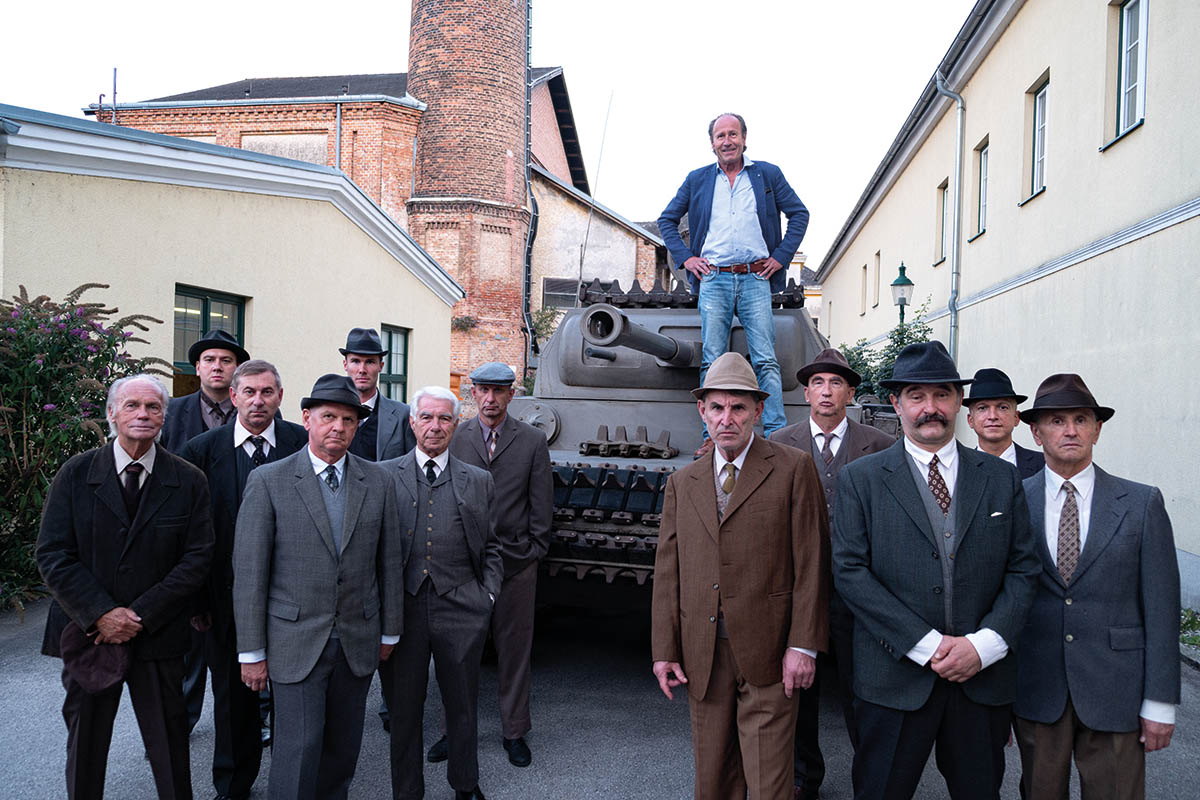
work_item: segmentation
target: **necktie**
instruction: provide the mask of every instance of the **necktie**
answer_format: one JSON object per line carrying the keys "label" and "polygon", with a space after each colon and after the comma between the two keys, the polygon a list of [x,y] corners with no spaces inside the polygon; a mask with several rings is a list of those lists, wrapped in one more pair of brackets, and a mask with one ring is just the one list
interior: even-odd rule
{"label": "necktie", "polygon": [[254,451],[251,457],[254,467],[260,466],[267,462],[267,457],[264,448],[266,441],[264,437],[260,436],[251,436],[250,439],[254,447]]}
{"label": "necktie", "polygon": [[428,459],[425,465],[425,475],[429,483],[432,485],[436,479],[437,476],[435,470],[435,461],[432,459]]}
{"label": "necktie", "polygon": [[491,429],[488,438],[488,456],[490,461],[494,455],[497,443],[497,433],[496,429]]}
{"label": "necktie", "polygon": [[135,517],[140,495],[140,476],[144,468],[140,463],[133,462],[126,466],[123,472],[122,494],[130,518]]}
{"label": "necktie", "polygon": [[831,447],[833,437],[833,433],[824,433],[824,442],[821,454],[826,465],[830,464],[834,458],[834,454]]}
{"label": "necktie", "polygon": [[1061,510],[1058,535],[1057,556],[1058,569],[1065,582],[1069,583],[1077,566],[1080,554],[1080,525],[1078,507],[1075,497],[1075,489],[1070,481],[1064,481],[1063,488],[1066,494]]}
{"label": "necktie", "polygon": [[336,493],[340,485],[335,466],[331,464],[323,471],[325,481],[332,491]]}
{"label": "necktie", "polygon": [[731,463],[726,463],[722,468],[720,472],[720,480],[717,495],[717,499],[719,516],[723,517],[729,502],[730,497],[734,489],[736,480],[736,467]]}
{"label": "necktie", "polygon": [[929,465],[928,479],[929,487],[943,514],[947,514],[951,503],[951,497],[947,486],[938,468],[939,460],[935,453]]}

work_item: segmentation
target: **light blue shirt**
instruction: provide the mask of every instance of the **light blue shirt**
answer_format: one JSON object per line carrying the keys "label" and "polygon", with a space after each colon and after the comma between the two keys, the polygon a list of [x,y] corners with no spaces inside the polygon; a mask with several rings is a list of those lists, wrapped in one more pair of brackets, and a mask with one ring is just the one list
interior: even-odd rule
{"label": "light blue shirt", "polygon": [[746,170],[753,162],[743,156],[743,166],[731,187],[727,176],[718,165],[714,165],[714,187],[709,228],[702,247],[701,256],[714,266],[726,266],[753,262],[767,257],[769,253],[762,231],[757,212],[757,205],[753,185]]}

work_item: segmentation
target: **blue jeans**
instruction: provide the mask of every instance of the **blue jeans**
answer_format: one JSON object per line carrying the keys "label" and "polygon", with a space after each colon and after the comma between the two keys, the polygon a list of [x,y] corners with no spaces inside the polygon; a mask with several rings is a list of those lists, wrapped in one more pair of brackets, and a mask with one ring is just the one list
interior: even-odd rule
{"label": "blue jeans", "polygon": [[743,274],[719,273],[715,269],[701,279],[698,304],[701,320],[702,354],[700,380],[702,385],[711,363],[728,350],[733,319],[736,315],[744,330],[751,362],[761,390],[770,393],[764,404],[762,420],[764,432],[768,435],[787,424],[782,399],[781,377],[774,347],[775,335],[769,280],[763,279],[752,273]]}

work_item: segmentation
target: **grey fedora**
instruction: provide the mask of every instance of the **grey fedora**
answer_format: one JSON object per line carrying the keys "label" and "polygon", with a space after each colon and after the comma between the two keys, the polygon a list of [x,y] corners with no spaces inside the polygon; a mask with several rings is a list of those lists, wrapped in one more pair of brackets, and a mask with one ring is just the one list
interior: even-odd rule
{"label": "grey fedora", "polygon": [[301,409],[308,409],[315,406],[327,403],[333,403],[348,406],[356,411],[360,419],[370,416],[372,412],[370,408],[361,404],[358,393],[355,388],[353,381],[345,375],[331,374],[326,374],[317,379],[309,396],[303,398],[300,403]]}
{"label": "grey fedora", "polygon": [[837,348],[829,348],[822,351],[809,363],[800,368],[797,373],[797,378],[803,385],[807,386],[809,380],[813,375],[821,373],[832,373],[840,375],[853,387],[857,387],[861,383],[862,377],[849,366],[848,362],[844,355]]}
{"label": "grey fedora", "polygon": [[708,369],[703,385],[692,391],[693,396],[702,400],[706,392],[716,390],[751,393],[759,400],[765,400],[770,394],[760,389],[753,369],[744,356],[735,352],[727,352],[715,360]]}
{"label": "grey fedora", "polygon": [[953,360],[942,343],[935,340],[927,342],[914,343],[905,347],[895,359],[892,378],[879,381],[880,385],[888,389],[897,390],[911,384],[949,384],[961,386],[972,383],[974,379],[961,379]]}
{"label": "grey fedora", "polygon": [[1032,408],[1019,412],[1020,419],[1028,424],[1036,423],[1042,411],[1084,408],[1093,410],[1098,420],[1102,422],[1111,418],[1115,412],[1113,408],[1100,406],[1080,376],[1076,374],[1060,373],[1049,376],[1038,387]]}

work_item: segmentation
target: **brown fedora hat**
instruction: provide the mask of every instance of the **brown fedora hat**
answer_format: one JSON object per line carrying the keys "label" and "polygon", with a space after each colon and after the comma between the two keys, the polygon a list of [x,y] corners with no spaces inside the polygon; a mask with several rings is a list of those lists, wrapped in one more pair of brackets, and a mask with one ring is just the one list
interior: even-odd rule
{"label": "brown fedora hat", "polygon": [[1098,405],[1082,378],[1078,374],[1062,373],[1049,376],[1038,387],[1032,408],[1019,412],[1020,419],[1028,424],[1036,423],[1042,411],[1081,408],[1092,409],[1101,422],[1106,421],[1114,415],[1114,409]]}
{"label": "brown fedora hat", "polygon": [[862,377],[850,367],[844,355],[837,348],[829,348],[820,352],[813,360],[798,370],[797,377],[801,384],[807,386],[809,380],[813,375],[821,373],[832,373],[840,375],[847,380],[852,387],[856,387],[861,383]]}
{"label": "brown fedora hat", "polygon": [[716,359],[708,369],[703,385],[691,392],[698,399],[703,399],[705,392],[716,390],[751,393],[759,400],[764,400],[770,395],[760,389],[752,367],[743,355],[735,352],[727,352]]}

